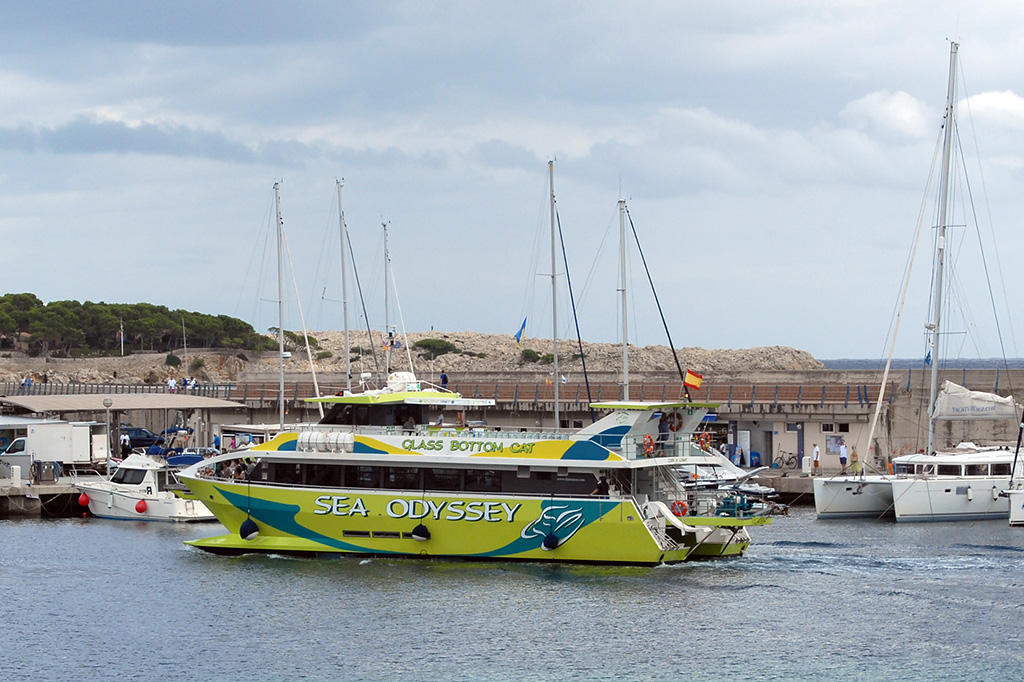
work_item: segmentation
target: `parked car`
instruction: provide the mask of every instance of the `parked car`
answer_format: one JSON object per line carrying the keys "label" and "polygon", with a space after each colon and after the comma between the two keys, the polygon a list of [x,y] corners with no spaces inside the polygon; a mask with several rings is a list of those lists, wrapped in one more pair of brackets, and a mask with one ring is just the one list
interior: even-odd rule
{"label": "parked car", "polygon": [[153,445],[159,445],[164,443],[164,438],[144,428],[138,427],[121,427],[121,433],[127,433],[130,440],[130,444],[132,448],[147,448]]}

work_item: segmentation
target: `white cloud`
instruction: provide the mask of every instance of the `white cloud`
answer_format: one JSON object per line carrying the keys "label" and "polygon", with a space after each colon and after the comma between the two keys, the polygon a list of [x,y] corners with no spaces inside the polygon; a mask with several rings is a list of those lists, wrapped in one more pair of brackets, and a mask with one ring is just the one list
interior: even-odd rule
{"label": "white cloud", "polygon": [[967,110],[976,120],[1017,131],[1024,130],[1024,98],[1009,90],[995,92],[987,92],[969,97],[965,102],[961,103],[961,111]]}
{"label": "white cloud", "polygon": [[939,120],[935,115],[935,111],[906,92],[875,91],[850,103],[841,112],[841,117],[856,129],[888,135],[895,135],[916,138],[923,138],[932,135]]}

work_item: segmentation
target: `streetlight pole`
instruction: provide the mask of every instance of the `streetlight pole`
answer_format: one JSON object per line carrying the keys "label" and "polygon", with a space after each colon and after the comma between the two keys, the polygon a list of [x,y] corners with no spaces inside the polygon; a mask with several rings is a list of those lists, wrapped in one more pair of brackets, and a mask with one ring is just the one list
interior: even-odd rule
{"label": "streetlight pole", "polygon": [[113,450],[111,446],[111,430],[110,409],[112,405],[112,401],[110,397],[105,397],[102,402],[105,409],[106,415],[107,440],[108,446],[108,464]]}

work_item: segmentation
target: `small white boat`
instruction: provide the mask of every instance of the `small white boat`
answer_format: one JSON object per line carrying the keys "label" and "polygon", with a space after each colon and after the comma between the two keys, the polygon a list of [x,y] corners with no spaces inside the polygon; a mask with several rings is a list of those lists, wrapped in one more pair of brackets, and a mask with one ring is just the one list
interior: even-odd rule
{"label": "small white boat", "polygon": [[180,522],[201,521],[216,521],[215,517],[201,501],[178,498],[173,489],[185,489],[176,476],[177,468],[169,465],[164,459],[142,454],[134,453],[121,462],[110,477],[76,475],[75,487],[80,493],[78,504],[87,508],[96,517],[112,519]]}

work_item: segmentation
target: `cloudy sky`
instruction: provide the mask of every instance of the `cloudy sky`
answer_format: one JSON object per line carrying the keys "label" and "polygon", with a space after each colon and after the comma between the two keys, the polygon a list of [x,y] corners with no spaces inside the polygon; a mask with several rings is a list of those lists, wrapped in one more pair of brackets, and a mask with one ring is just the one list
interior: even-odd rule
{"label": "cloudy sky", "polygon": [[[381,224],[387,222],[395,281],[405,329],[514,333],[529,315],[528,336],[551,337],[548,161],[554,159],[557,209],[585,339],[618,341],[617,200],[626,199],[676,345],[723,349],[788,344],[822,358],[882,356],[928,180],[945,102],[950,40],[960,41],[960,129],[970,184],[957,184],[957,197],[971,196],[987,244],[981,264],[973,225],[955,231],[961,277],[952,297],[970,313],[967,322],[951,321],[950,353],[969,357],[1001,355],[990,299],[995,299],[1006,355],[1019,355],[1012,332],[1024,322],[1005,294],[1022,290],[1024,124],[1024,5],[1018,2],[888,2],[864,0],[753,2],[177,2],[5,2],[0,30],[0,272],[4,292],[32,292],[44,300],[146,302],[245,319],[261,330],[277,323],[272,211],[274,182],[281,181],[281,206],[293,269],[286,293],[287,328],[299,328],[298,304],[312,329],[342,328],[336,180],[344,178],[344,207],[371,326],[383,328]],[[934,192],[923,210],[926,223],[895,354],[923,357]],[[628,283],[630,341],[641,345],[666,343],[640,260],[633,252]],[[353,301],[352,326],[366,325]],[[994,292],[977,275],[987,265]]]}

